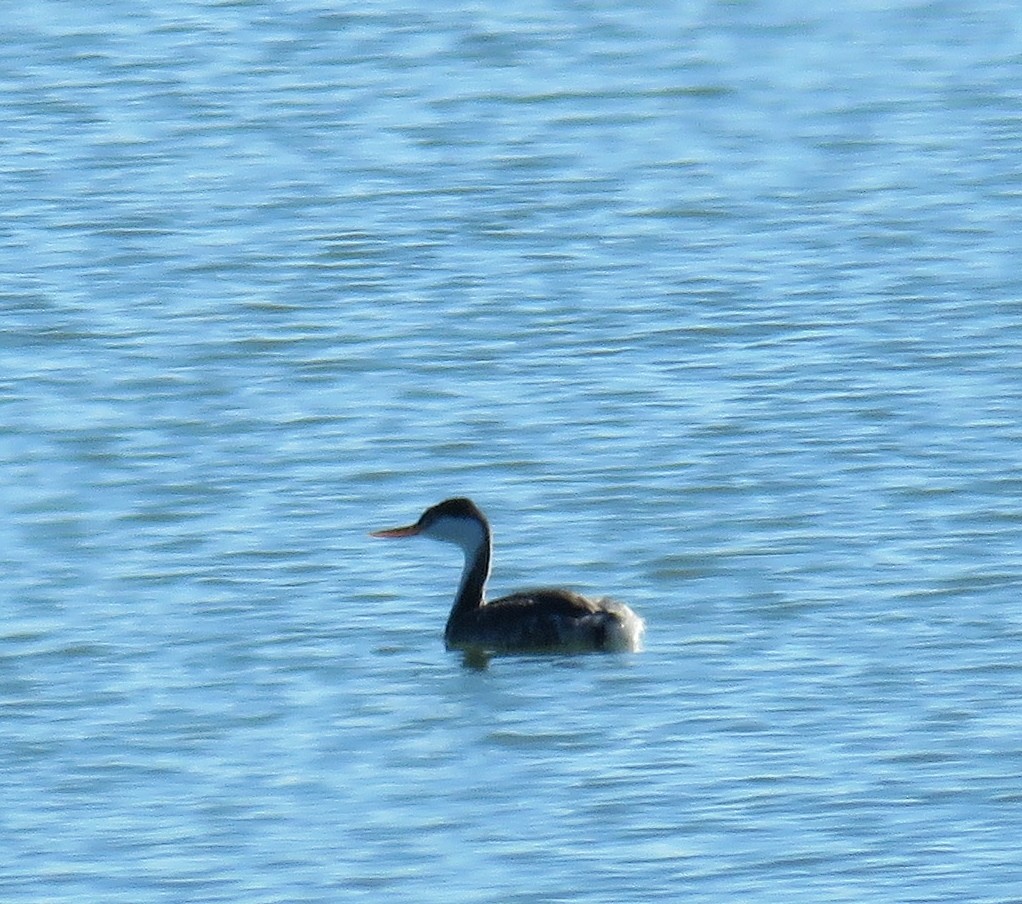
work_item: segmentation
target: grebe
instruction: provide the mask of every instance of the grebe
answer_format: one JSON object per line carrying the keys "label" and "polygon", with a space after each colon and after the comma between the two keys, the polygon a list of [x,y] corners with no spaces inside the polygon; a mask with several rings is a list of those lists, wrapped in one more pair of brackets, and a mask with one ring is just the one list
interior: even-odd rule
{"label": "grebe", "polygon": [[454,498],[429,507],[413,525],[372,532],[373,537],[390,538],[421,536],[458,545],[465,554],[465,563],[457,594],[446,625],[444,637],[447,649],[494,652],[587,651],[636,651],[640,649],[645,622],[627,606],[606,598],[590,599],[566,589],[536,589],[517,592],[490,602],[484,599],[485,586],[490,570],[492,543],[490,527],[481,510],[468,498]]}

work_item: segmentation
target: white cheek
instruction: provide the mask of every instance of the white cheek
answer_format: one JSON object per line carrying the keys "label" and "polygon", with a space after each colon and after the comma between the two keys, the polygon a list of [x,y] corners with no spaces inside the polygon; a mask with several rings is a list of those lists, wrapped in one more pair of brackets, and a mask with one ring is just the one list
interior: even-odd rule
{"label": "white cheek", "polygon": [[461,518],[443,518],[438,520],[425,531],[424,535],[432,539],[457,545],[466,551],[472,551],[482,544],[485,537],[482,526],[473,520]]}

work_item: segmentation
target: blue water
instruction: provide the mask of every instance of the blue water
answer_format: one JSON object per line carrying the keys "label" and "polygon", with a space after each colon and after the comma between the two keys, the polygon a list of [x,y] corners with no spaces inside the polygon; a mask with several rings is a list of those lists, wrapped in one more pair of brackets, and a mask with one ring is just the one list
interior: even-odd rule
{"label": "blue water", "polygon": [[[1018,9],[1013,3],[866,2],[833,9],[786,2],[370,4],[161,2],[36,3],[3,12],[0,33],[0,471],[0,897],[5,902],[637,902],[1014,902],[1022,885],[1022,606],[1022,176]],[[647,650],[639,655],[503,658],[474,671],[443,650],[441,632],[461,564],[449,548],[370,541],[368,530],[411,521],[429,503],[469,494],[489,513],[497,538],[493,591],[550,583],[623,598],[648,620]]]}

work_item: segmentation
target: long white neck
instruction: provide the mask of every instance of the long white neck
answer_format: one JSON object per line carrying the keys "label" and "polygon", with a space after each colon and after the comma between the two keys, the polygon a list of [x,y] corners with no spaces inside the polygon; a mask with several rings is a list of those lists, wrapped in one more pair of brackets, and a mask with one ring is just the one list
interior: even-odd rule
{"label": "long white neck", "polygon": [[472,518],[441,517],[424,529],[423,534],[429,538],[457,545],[464,552],[464,565],[449,623],[462,614],[483,605],[485,585],[490,573],[491,539],[486,525]]}

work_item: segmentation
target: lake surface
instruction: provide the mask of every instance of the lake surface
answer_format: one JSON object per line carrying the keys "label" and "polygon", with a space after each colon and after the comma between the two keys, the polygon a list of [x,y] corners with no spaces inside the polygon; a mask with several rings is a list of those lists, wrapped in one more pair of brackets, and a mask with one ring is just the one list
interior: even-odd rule
{"label": "lake surface", "polygon": [[[1022,824],[1022,77],[1015,3],[867,2],[833,9],[786,2],[434,4],[171,1],[162,4],[41,2],[6,11],[0,38],[2,227],[0,305],[0,897],[6,902],[587,902],[1018,902]],[[494,592],[550,583],[623,598],[648,620],[646,651],[632,656],[504,657],[477,671],[443,649],[441,634],[461,564],[449,547],[368,539],[449,495],[471,495],[495,524]]]}

